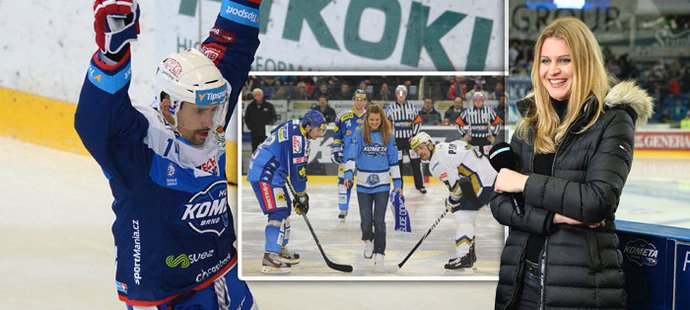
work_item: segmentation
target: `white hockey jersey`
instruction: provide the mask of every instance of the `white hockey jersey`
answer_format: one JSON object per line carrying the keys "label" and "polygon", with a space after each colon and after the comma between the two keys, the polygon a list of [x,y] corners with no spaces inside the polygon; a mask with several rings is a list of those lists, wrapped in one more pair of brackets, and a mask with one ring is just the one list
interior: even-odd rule
{"label": "white hockey jersey", "polygon": [[429,166],[431,174],[442,182],[448,187],[450,194],[454,199],[458,199],[462,194],[459,184],[460,178],[469,178],[478,197],[484,187],[493,187],[497,174],[491,165],[488,158],[474,149],[469,145],[462,141],[453,141],[451,142],[443,142],[436,144],[435,149],[431,157]]}

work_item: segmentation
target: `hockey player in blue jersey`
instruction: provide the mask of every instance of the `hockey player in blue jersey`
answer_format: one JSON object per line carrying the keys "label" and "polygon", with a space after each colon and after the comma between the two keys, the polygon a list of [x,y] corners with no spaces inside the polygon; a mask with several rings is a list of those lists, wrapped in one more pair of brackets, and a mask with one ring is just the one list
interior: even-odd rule
{"label": "hockey player in blue jersey", "polygon": [[[291,265],[299,263],[299,254],[288,250],[287,245],[290,233],[290,221],[291,207],[295,207],[295,212],[299,215],[307,213],[309,208],[309,197],[306,192],[306,186],[307,178],[306,169],[309,157],[310,141],[321,137],[326,128],[326,121],[323,115],[318,110],[309,110],[301,120],[296,119],[287,122],[274,129],[269,136],[259,147],[252,156],[247,177],[258,200],[263,213],[267,215],[268,220],[265,229],[265,251],[262,261],[262,273],[286,273],[291,271]],[[286,186],[286,182],[290,182],[296,192],[295,201],[291,199]]]}
{"label": "hockey player in blue jersey", "polygon": [[221,11],[209,36],[202,45],[204,53],[194,50],[171,54],[161,61],[156,73],[156,98],[152,105],[133,105],[128,94],[131,77],[130,43],[137,39],[139,8],[135,0],[98,0],[94,3],[96,40],[99,48],[92,57],[80,96],[75,118],[75,127],[86,148],[100,165],[109,182],[114,198],[112,206],[116,218],[112,228],[115,244],[116,270],[115,283],[119,298],[131,309],[252,309],[255,303],[247,285],[237,277],[234,220],[229,207],[225,160],[224,126],[234,108],[259,44],[258,33],[259,0],[222,0]]}
{"label": "hockey player in blue jersey", "polygon": [[345,175],[345,186],[351,187],[355,170],[357,171],[357,193],[360,212],[362,239],[365,243],[363,256],[370,260],[374,255],[376,268],[383,268],[386,243],[385,211],[387,207],[391,180],[395,190],[402,195],[402,181],[398,164],[398,153],[390,124],[386,118],[383,108],[379,105],[375,104],[368,107],[363,126],[355,132],[348,150]]}
{"label": "hockey player in blue jersey", "polygon": [[357,89],[353,96],[354,107],[349,111],[342,112],[337,116],[334,129],[331,158],[333,162],[339,164],[338,171],[338,201],[339,211],[338,218],[343,222],[348,213],[351,188],[344,185],[344,173],[345,169],[344,156],[347,153],[351,138],[357,128],[360,128],[364,120],[365,108],[367,100],[367,95],[365,91]]}

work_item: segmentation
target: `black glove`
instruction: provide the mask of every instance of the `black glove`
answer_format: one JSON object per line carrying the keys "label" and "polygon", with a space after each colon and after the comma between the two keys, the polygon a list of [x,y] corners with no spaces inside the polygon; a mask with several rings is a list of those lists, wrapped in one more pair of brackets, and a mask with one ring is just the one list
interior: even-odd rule
{"label": "black glove", "polygon": [[452,213],[460,207],[460,201],[459,197],[457,200],[452,197],[453,196],[448,196],[450,197],[446,198],[445,203],[447,211]]}
{"label": "black glove", "polygon": [[306,194],[303,196],[295,199],[293,203],[293,207],[298,215],[307,214],[309,209],[309,196]]}

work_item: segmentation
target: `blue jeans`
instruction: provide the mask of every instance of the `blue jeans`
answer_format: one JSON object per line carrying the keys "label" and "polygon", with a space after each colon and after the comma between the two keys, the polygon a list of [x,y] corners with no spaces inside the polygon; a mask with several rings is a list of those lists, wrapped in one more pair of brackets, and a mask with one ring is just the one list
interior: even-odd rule
{"label": "blue jeans", "polygon": [[373,193],[366,193],[357,191],[357,195],[360,211],[362,238],[363,241],[370,240],[374,240],[374,249],[373,253],[385,254],[386,242],[386,233],[385,216],[389,195],[388,191]]}
{"label": "blue jeans", "polygon": [[521,292],[519,298],[519,310],[525,310],[540,309],[541,299],[541,282],[540,275],[534,274],[539,272],[530,272],[529,268],[525,265],[525,272],[523,278],[523,284]]}

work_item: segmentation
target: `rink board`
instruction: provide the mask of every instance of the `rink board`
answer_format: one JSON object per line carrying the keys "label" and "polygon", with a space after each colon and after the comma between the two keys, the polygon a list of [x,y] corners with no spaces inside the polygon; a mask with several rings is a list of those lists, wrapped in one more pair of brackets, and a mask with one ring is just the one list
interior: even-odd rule
{"label": "rink board", "polygon": [[629,309],[690,309],[690,230],[674,227],[617,220],[616,225],[620,242],[619,248],[623,255],[623,267],[625,275]]}

